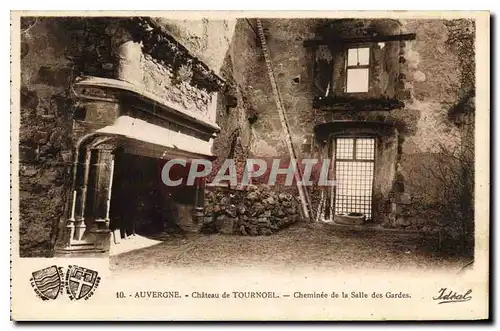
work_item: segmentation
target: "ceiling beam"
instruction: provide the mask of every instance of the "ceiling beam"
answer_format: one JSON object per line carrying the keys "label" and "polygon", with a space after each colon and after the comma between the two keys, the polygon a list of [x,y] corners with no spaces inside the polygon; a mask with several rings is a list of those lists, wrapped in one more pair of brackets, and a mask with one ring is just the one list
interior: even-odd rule
{"label": "ceiling beam", "polygon": [[316,39],[305,40],[303,43],[305,47],[308,47],[320,45],[327,45],[350,44],[377,42],[397,41],[408,40],[413,40],[417,37],[415,33],[408,33],[410,34],[387,35],[365,36],[361,37],[343,38]]}

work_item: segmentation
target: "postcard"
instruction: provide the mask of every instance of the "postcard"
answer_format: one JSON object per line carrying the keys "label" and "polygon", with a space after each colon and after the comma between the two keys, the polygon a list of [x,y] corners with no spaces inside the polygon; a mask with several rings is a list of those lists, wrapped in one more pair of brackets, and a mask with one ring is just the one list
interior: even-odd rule
{"label": "postcard", "polygon": [[90,320],[96,321],[290,321],[484,320],[489,318],[490,104],[489,12],[388,12],[218,12],[114,11],[58,12],[12,11],[11,16],[11,288],[11,319],[18,321]]}

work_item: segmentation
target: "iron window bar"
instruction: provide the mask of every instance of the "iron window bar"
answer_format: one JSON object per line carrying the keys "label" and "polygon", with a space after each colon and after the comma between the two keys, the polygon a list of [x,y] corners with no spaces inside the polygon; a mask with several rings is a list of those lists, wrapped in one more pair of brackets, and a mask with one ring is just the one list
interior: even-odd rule
{"label": "iron window bar", "polygon": [[369,137],[352,137],[346,138],[337,137],[335,147],[335,174],[337,181],[337,185],[335,189],[335,214],[347,214],[352,212],[361,213],[365,215],[367,219],[372,219],[372,200],[375,153],[375,138]]}

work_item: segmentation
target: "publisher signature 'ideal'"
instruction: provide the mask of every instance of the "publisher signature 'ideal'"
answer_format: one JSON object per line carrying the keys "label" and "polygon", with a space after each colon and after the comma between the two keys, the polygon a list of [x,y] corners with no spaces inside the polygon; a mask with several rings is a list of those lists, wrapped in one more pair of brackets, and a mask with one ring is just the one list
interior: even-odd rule
{"label": "publisher signature 'ideal'", "polygon": [[463,302],[468,301],[472,299],[471,292],[472,294],[472,290],[470,289],[463,293],[457,292],[447,288],[441,288],[438,292],[438,296],[432,298],[434,299],[432,300],[439,301],[438,304]]}

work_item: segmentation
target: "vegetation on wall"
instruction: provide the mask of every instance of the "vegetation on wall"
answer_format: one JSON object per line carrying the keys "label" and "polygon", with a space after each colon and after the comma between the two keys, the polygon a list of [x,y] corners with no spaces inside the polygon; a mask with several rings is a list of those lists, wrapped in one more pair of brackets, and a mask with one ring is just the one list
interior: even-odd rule
{"label": "vegetation on wall", "polygon": [[439,144],[437,153],[432,153],[432,159],[422,167],[420,174],[423,178],[422,185],[432,184],[438,188],[425,209],[436,217],[439,226],[445,237],[451,238],[454,243],[458,240],[458,245],[453,244],[453,250],[472,254],[474,239],[474,124],[475,64],[474,42],[475,38],[474,22],[470,20],[461,19],[445,21],[449,32],[446,44],[456,55],[460,65],[460,79],[458,85],[454,87],[459,91],[457,103],[449,109],[448,116],[460,129],[459,138],[461,143],[455,148],[451,149],[443,144]]}

